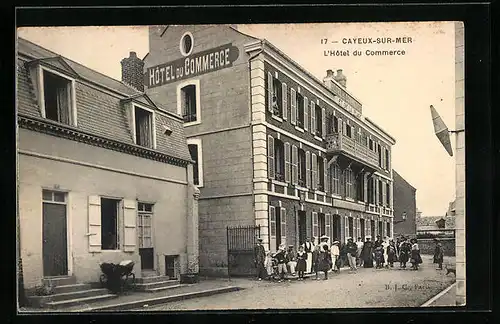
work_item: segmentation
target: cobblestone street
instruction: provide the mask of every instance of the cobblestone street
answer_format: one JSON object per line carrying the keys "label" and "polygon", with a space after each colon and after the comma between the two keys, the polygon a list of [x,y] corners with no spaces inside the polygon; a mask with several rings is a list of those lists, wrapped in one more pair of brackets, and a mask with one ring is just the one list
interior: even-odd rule
{"label": "cobblestone street", "polygon": [[[453,274],[446,275],[446,270],[438,271],[429,256],[422,256],[424,262],[419,271],[392,269],[358,269],[357,273],[350,273],[345,267],[340,274],[330,274],[328,281],[321,280],[317,281],[312,279],[279,283],[252,280],[248,279],[231,279],[232,284],[247,288],[241,291],[201,298],[165,304],[160,306],[148,308],[149,311],[178,310],[211,310],[234,309],[300,308],[350,308],[393,307],[418,307],[453,283],[455,279]],[[445,264],[454,264],[454,258],[445,258]]]}

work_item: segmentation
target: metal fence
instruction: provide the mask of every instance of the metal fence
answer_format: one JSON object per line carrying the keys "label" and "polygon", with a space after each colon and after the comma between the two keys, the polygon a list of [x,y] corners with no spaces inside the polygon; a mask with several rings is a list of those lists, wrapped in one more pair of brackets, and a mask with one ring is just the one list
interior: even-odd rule
{"label": "metal fence", "polygon": [[260,226],[249,225],[251,226],[243,226],[227,227],[227,240],[228,262],[228,272],[229,276],[248,276],[255,275],[256,271],[254,261],[254,250],[257,240],[260,236]]}

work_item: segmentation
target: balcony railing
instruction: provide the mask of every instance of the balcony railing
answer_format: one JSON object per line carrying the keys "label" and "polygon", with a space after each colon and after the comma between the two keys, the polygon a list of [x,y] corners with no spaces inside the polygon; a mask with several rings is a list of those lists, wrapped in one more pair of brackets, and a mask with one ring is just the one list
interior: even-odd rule
{"label": "balcony railing", "polygon": [[326,136],[327,145],[327,153],[346,153],[367,164],[372,167],[379,168],[378,163],[378,156],[375,152],[371,150],[366,146],[357,142],[351,138],[350,138],[345,135],[337,133],[333,133]]}

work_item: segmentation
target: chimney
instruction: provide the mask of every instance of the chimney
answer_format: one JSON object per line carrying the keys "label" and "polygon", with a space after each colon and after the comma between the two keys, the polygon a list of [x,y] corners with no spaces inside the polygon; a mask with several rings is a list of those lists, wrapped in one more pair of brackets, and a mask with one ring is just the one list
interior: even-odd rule
{"label": "chimney", "polygon": [[122,81],[127,84],[131,86],[141,92],[145,91],[144,90],[144,79],[143,75],[144,71],[144,62],[138,58],[136,52],[131,51],[128,58],[121,59],[122,71]]}
{"label": "chimney", "polygon": [[346,88],[346,79],[347,81],[345,74],[344,76],[343,71],[342,69],[338,69],[337,71],[337,75],[334,77],[335,81],[337,81],[342,87]]}
{"label": "chimney", "polygon": [[323,82],[325,86],[331,89],[331,81],[334,77],[334,73],[332,69],[329,69],[328,68],[326,77],[323,78]]}

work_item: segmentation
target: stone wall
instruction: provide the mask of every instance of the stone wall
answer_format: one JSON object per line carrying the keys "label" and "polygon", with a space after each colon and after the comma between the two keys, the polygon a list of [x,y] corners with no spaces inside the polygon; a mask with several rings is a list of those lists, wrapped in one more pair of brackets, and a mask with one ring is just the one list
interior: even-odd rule
{"label": "stone wall", "polygon": [[[418,239],[418,243],[420,250],[421,254],[432,255],[434,254],[435,244],[434,240],[432,239]],[[444,252],[444,256],[455,256],[455,238],[447,238],[446,239],[442,239],[438,240],[441,242]]]}

